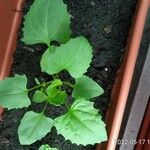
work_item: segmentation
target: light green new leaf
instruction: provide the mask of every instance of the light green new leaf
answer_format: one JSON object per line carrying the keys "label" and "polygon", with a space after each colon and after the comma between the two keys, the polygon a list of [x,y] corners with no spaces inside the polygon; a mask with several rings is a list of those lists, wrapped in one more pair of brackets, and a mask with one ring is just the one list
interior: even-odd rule
{"label": "light green new leaf", "polygon": [[41,113],[40,114],[38,113],[32,112],[34,111],[30,111],[26,113],[22,119],[18,129],[19,140],[22,146],[23,145],[29,145],[42,138],[49,132],[50,132],[51,129],[53,125],[53,121],[52,119],[45,116]]}
{"label": "light green new leaf", "polygon": [[55,87],[61,86],[63,84],[61,80],[60,79],[56,79],[49,85],[48,90],[49,90]]}
{"label": "light green new leaf", "polygon": [[61,91],[59,92],[55,95],[56,96],[52,98],[48,97],[48,101],[49,103],[54,105],[57,106],[61,105],[62,104],[66,101],[67,97],[67,93],[65,91]]}
{"label": "light green new leaf", "polygon": [[43,145],[38,149],[41,150],[59,150],[56,148],[52,148],[48,146],[50,145]]}
{"label": "light green new leaf", "polygon": [[73,97],[78,98],[78,97],[82,97],[88,100],[92,98],[96,97],[104,93],[103,89],[94,81],[90,78],[86,76],[82,76],[82,77],[76,79],[76,83],[74,87],[73,93]]}
{"label": "light green new leaf", "polygon": [[51,88],[53,89],[49,88],[51,89],[48,88],[46,91],[47,91],[48,99],[52,99],[55,98],[56,94],[57,94],[61,91],[60,90],[56,88]]}
{"label": "light green new leaf", "polygon": [[90,44],[86,39],[86,38],[79,36],[81,37],[79,37],[72,39],[65,44],[63,44],[59,47],[56,47],[54,52],[52,53],[49,49],[44,53],[42,57],[41,64],[42,71],[46,72],[50,74],[54,74],[59,72],[63,70],[67,70],[71,75],[72,77],[77,78],[81,77],[87,70],[89,68],[92,57],[92,48]]}
{"label": "light green new leaf", "polygon": [[59,41],[63,43],[67,42],[70,38],[71,31],[69,25],[70,27],[70,16],[67,12],[67,7],[63,2],[63,0],[35,0],[35,1],[31,7],[30,6],[30,10],[28,13],[25,17],[24,28],[23,27],[24,38],[21,40],[27,44],[46,43],[48,46],[50,42],[50,41],[55,40]]}
{"label": "light green new leaf", "polygon": [[47,98],[47,97],[42,91],[36,90],[33,97],[33,102],[38,103],[40,103],[46,100]]}
{"label": "light green new leaf", "polygon": [[25,75],[21,76],[19,75],[15,75],[15,77],[9,78],[4,79],[6,80],[1,80],[0,83],[0,105],[4,107],[9,109],[10,111],[10,109],[28,107],[31,103],[29,98],[28,97],[28,92],[26,87],[27,81],[27,79]]}
{"label": "light green new leaf", "polygon": [[40,84],[40,81],[36,78],[35,77],[35,82],[38,84]]}
{"label": "light green new leaf", "polygon": [[47,94],[47,101],[51,104],[56,105],[54,106],[58,106],[62,104],[66,101],[67,97],[67,93],[64,91],[62,91],[57,87],[62,85],[62,81],[58,79],[55,80],[48,86],[46,90]]}
{"label": "light green new leaf", "polygon": [[105,123],[101,120],[101,116],[98,114],[98,110],[93,107],[93,102],[90,102],[83,99],[77,99],[79,100],[75,100],[75,101],[69,111],[69,112],[62,116],[55,119],[55,123],[54,126],[56,127],[58,134],[62,134],[65,138],[67,140],[69,139],[72,143],[76,143],[77,145],[81,144],[83,145],[99,143],[107,140],[107,135],[105,127]]}

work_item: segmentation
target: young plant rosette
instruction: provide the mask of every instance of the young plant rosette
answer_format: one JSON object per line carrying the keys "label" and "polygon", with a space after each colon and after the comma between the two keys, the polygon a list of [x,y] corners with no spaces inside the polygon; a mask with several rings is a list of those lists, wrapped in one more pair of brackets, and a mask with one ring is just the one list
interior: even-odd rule
{"label": "young plant rosette", "polygon": [[[42,112],[36,113],[32,111],[27,112],[23,117],[18,128],[18,132],[20,144],[25,145],[29,145],[43,138],[46,134],[50,132],[52,127],[55,126],[58,134],[62,134],[66,140],[69,140],[73,143],[85,145],[99,143],[108,139],[105,127],[105,123],[101,120],[101,116],[93,106],[94,102],[89,101],[93,98],[103,94],[103,89],[94,81],[88,76],[84,75],[89,67],[92,60],[92,47],[85,37],[81,36],[74,38],[70,38],[71,33],[70,26],[70,16],[67,11],[67,7],[62,0],[35,0],[28,13],[25,17],[23,32],[23,37],[22,41],[26,44],[30,45],[40,43],[45,43],[48,47],[41,59],[41,70],[52,76],[53,80],[46,82],[42,82],[35,78],[37,85],[27,90],[27,77],[24,75],[16,75],[13,77],[0,81],[0,105],[1,105],[9,110],[27,107],[32,104],[27,94],[34,90],[34,95],[32,99],[33,103],[44,103],[45,105]],[[64,115],[54,119],[45,116],[45,111],[48,105],[60,106],[65,104],[67,111]],[[63,70],[67,71],[75,80],[75,84],[68,81],[62,81],[59,77],[59,73]],[[67,86],[72,89],[72,95],[73,103],[68,105],[67,99],[68,95],[64,89],[63,91],[63,86]],[[51,148],[47,145],[42,145],[39,150],[56,150],[55,148]],[[50,44],[53,41],[57,41],[62,44],[58,46]]]}

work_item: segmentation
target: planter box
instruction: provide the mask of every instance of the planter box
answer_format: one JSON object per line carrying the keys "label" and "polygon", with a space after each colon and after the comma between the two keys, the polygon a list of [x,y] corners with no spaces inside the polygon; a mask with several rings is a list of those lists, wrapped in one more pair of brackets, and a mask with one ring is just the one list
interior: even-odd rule
{"label": "planter box", "polygon": [[145,115],[143,121],[143,125],[142,123],[141,129],[139,133],[138,140],[142,140],[141,139],[145,140],[143,143],[143,144],[138,143],[136,146],[136,149],[134,150],[146,150],[150,149],[150,126],[149,128],[150,122],[150,116],[149,118],[150,110],[150,98],[149,101]]}
{"label": "planter box", "polygon": [[[146,109],[150,111],[147,105],[148,105],[149,98],[150,94],[150,79],[149,81],[150,73],[150,45],[149,47],[150,41],[150,14],[150,7],[148,13],[147,18],[145,24],[139,51],[133,78],[129,94],[123,119],[119,136],[119,139],[125,139],[131,142],[135,139],[138,144],[142,146],[142,145],[147,144],[149,143],[148,138],[144,137],[139,137],[138,139],[138,134],[140,130],[140,126],[144,126],[144,129],[141,129],[141,133],[146,134],[148,133],[149,128],[144,125],[144,113],[146,116]],[[119,150],[130,149],[134,149],[135,144],[122,144],[116,146],[119,147]],[[145,116],[145,120],[148,124],[148,126],[149,126],[150,120],[149,118]]]}
{"label": "planter box", "polygon": [[110,150],[114,150],[116,146],[116,141],[118,138],[119,133],[124,113],[128,96],[130,88],[136,62],[139,49],[143,32],[148,10],[150,5],[150,1],[148,0],[139,0],[137,7],[135,16],[132,28],[131,27],[130,34],[128,40],[128,45],[127,43],[126,51],[122,65],[119,70],[117,76],[116,81],[114,85],[111,97],[111,104],[106,117],[107,127],[109,136],[109,140],[103,144],[101,144],[97,146],[97,150],[103,150],[105,149]]}
{"label": "planter box", "polygon": [[[114,150],[116,145],[113,139],[117,139],[119,134],[121,124],[124,113],[125,108],[128,95],[132,78],[136,61],[137,56],[140,43],[144,26],[146,16],[147,12],[150,2],[149,0],[140,0],[138,5],[137,12],[135,18],[134,24],[131,30],[130,36],[128,40],[128,44],[126,50],[126,52],[123,63],[119,71],[118,71],[116,80],[112,93],[112,98],[111,105],[107,113],[106,118],[107,128],[109,136],[109,140],[107,143],[107,149],[106,147],[106,143],[97,146],[97,150],[106,149],[110,150]],[[9,73],[12,61],[12,56],[14,49],[15,51],[16,45],[17,33],[20,22],[21,16],[22,16],[21,12],[21,8],[23,3],[23,0],[3,0],[1,1],[0,10],[0,18],[3,18],[3,21],[1,21],[0,30],[0,41],[4,41],[1,43],[0,56],[1,56],[0,63],[0,79],[4,79]],[[2,109],[0,109],[0,114],[2,113]]]}
{"label": "planter box", "polygon": [[[0,5],[0,42],[0,79],[4,79],[9,74],[12,62],[12,56],[14,51],[16,47],[17,39],[17,34],[18,28],[20,24],[21,18],[22,5],[24,0],[1,0]],[[0,114],[1,114],[3,110],[0,106]]]}
{"label": "planter box", "polygon": [[0,16],[1,20],[0,27],[0,42],[1,40],[0,47],[0,57],[1,55],[0,64],[0,79],[2,79],[9,74],[10,69],[12,61],[12,55],[16,47],[17,33],[21,17],[21,12],[23,1],[24,0],[1,0],[0,9]]}

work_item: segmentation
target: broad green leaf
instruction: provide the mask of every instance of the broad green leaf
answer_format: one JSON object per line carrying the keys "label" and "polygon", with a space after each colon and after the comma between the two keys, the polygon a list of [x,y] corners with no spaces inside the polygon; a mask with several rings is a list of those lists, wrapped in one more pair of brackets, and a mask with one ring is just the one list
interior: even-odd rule
{"label": "broad green leaf", "polygon": [[82,77],[76,79],[76,83],[74,87],[73,93],[73,97],[78,98],[78,97],[82,97],[88,100],[92,98],[96,97],[104,93],[103,89],[94,81],[90,78],[86,76],[82,76]]}
{"label": "broad green leaf", "polygon": [[46,100],[47,98],[47,97],[42,91],[36,90],[33,97],[33,102],[38,103],[40,103]]}
{"label": "broad green leaf", "polygon": [[62,85],[62,81],[60,79],[56,79],[49,85],[48,90],[49,90],[55,87],[61,86]]}
{"label": "broad green leaf", "polygon": [[50,145],[43,145],[38,149],[41,150],[59,150],[56,148],[52,148],[48,146]]}
{"label": "broad green leaf", "polygon": [[48,101],[49,103],[54,105],[57,106],[61,105],[62,104],[66,101],[67,97],[67,93],[65,91],[61,91],[59,92],[55,95],[56,96],[52,98],[48,97]]}
{"label": "broad green leaf", "polygon": [[75,100],[75,101],[69,111],[69,112],[62,116],[55,119],[55,122],[54,126],[56,127],[58,134],[62,134],[64,136],[66,140],[70,140],[72,143],[76,143],[77,145],[81,144],[83,145],[99,143],[107,140],[107,135],[105,127],[105,123],[101,120],[101,116],[98,114],[98,110],[93,107],[94,102],[90,102],[83,99],[77,99],[79,100]]}
{"label": "broad green leaf", "polygon": [[21,76],[19,75],[15,75],[15,77],[9,78],[4,79],[6,80],[1,80],[0,83],[0,105],[6,108],[8,108],[8,110],[16,108],[16,109],[19,108],[28,107],[31,103],[29,98],[28,97],[28,91],[26,87],[27,81],[27,79],[25,75]]}
{"label": "broad green leaf", "polygon": [[59,72],[63,70],[67,70],[71,75],[72,77],[77,78],[81,77],[87,70],[89,68],[92,57],[92,48],[88,41],[87,42],[86,38],[79,36],[81,37],[79,37],[72,39],[65,44],[63,44],[59,47],[56,47],[54,52],[52,53],[48,48],[46,51],[43,55],[42,57],[41,64],[42,71],[46,72],[50,74],[54,74]]}
{"label": "broad green leaf", "polygon": [[55,40],[59,41],[63,43],[67,42],[70,38],[71,31],[69,25],[70,27],[70,20],[71,16],[67,13],[67,7],[63,2],[63,0],[35,0],[35,1],[31,7],[30,6],[30,10],[28,13],[25,17],[24,27],[23,30],[24,36],[22,40],[24,42],[27,44],[46,43],[48,46],[50,42],[50,41]]}
{"label": "broad green leaf", "polygon": [[50,132],[51,129],[53,125],[53,121],[52,119],[47,117],[42,114],[44,113],[36,113],[32,111],[30,111],[26,113],[22,119],[18,129],[19,140],[22,146],[23,145],[29,145],[42,138],[49,132]]}

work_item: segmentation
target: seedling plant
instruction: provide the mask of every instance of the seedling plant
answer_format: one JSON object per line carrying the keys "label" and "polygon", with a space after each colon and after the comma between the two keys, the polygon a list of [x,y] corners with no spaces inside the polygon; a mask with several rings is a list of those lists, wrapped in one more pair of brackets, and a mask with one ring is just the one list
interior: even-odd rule
{"label": "seedling plant", "polygon": [[[71,15],[67,11],[67,7],[62,0],[35,0],[29,11],[25,17],[23,32],[23,37],[22,41],[27,45],[31,45],[39,43],[45,43],[48,47],[43,55],[40,63],[42,72],[45,72],[53,77],[53,80],[46,82],[41,82],[35,79],[37,85],[27,90],[27,77],[24,75],[16,75],[13,77],[0,81],[0,105],[8,109],[17,109],[30,106],[31,102],[28,96],[28,92],[35,91],[32,100],[35,103],[44,103],[43,111],[38,113],[31,111],[26,112],[20,122],[18,129],[19,140],[21,145],[29,145],[44,137],[48,133],[50,132],[53,126],[57,128],[57,133],[63,135],[65,139],[77,144],[78,145],[82,144],[83,145],[99,143],[108,139],[105,128],[105,123],[101,120],[101,116],[93,106],[94,103],[89,100],[102,94],[103,94],[103,89],[94,81],[88,76],[84,75],[89,67],[92,60],[92,47],[85,37],[81,36],[74,38],[70,38],[71,33],[70,26],[70,21]],[[54,119],[45,116],[45,111],[48,105],[54,105],[56,106],[65,105],[68,111],[63,115]],[[75,80],[74,84],[68,81],[62,81],[59,77],[59,73],[63,70],[67,71]],[[72,97],[73,101],[72,106],[68,105],[67,99],[68,97],[67,92],[63,90],[65,85],[72,89]],[[42,145],[39,150],[56,150],[55,148],[51,148],[47,145]],[[59,46],[49,44],[53,41],[57,41],[62,44]]]}

